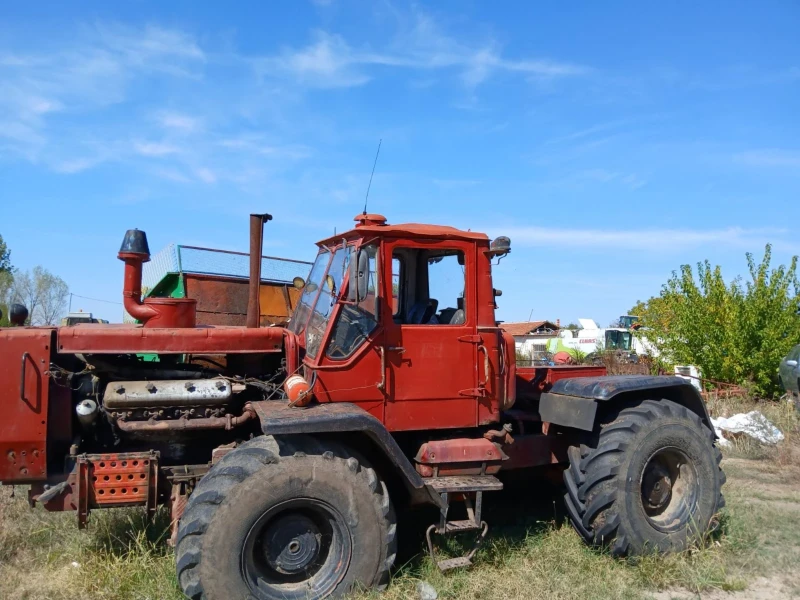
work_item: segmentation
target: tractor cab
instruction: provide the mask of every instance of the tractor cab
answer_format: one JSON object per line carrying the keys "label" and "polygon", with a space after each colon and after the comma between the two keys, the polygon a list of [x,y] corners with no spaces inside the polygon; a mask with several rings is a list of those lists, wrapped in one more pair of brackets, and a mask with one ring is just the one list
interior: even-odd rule
{"label": "tractor cab", "polygon": [[491,278],[491,260],[510,251],[505,237],[493,245],[485,234],[438,226],[414,224],[388,225],[383,215],[357,215],[355,229],[318,243],[319,252],[307,279],[295,282],[303,291],[289,327],[305,350],[304,365],[307,378],[314,379],[315,396],[321,401],[355,401],[394,430],[423,429],[446,420],[449,427],[470,427],[497,420],[500,408],[509,403],[499,361],[507,343],[495,322],[495,295]]}

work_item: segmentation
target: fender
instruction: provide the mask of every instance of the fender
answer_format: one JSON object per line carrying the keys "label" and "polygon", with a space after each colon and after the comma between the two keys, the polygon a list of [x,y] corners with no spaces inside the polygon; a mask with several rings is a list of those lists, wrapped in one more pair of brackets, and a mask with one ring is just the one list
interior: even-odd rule
{"label": "fender", "polygon": [[637,376],[612,376],[563,379],[556,382],[548,392],[542,393],[539,405],[539,410],[542,421],[592,432],[594,428],[599,404],[624,400],[651,399],[669,399],[684,406],[698,415],[707,427],[714,431],[705,403],[696,389],[687,380],[672,376]]}
{"label": "fender", "polygon": [[333,434],[352,432],[363,433],[380,450],[393,466],[409,493],[414,503],[430,503],[442,507],[442,501],[438,493],[434,492],[428,487],[390,433],[378,419],[355,404],[342,402],[334,402],[315,404],[302,408],[291,407],[279,401],[260,401],[251,403],[260,421],[262,430],[266,435]]}

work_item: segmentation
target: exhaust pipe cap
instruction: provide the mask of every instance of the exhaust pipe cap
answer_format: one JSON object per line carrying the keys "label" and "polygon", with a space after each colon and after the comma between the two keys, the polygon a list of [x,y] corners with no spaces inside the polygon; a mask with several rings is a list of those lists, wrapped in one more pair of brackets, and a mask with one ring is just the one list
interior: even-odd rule
{"label": "exhaust pipe cap", "polygon": [[146,233],[137,229],[131,229],[126,232],[119,252],[129,254],[129,253],[136,254],[146,255],[145,262],[150,260],[150,253],[146,235]]}

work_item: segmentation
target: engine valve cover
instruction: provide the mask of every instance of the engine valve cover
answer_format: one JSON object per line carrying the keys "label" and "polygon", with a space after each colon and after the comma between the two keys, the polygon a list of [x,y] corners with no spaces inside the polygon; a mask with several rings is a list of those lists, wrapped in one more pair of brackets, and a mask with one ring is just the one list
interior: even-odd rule
{"label": "engine valve cover", "polygon": [[109,383],[104,393],[104,403],[107,409],[124,409],[154,407],[165,407],[185,405],[189,406],[210,406],[226,404],[232,396],[232,383],[224,378],[219,377],[208,379],[186,380],[121,381]]}

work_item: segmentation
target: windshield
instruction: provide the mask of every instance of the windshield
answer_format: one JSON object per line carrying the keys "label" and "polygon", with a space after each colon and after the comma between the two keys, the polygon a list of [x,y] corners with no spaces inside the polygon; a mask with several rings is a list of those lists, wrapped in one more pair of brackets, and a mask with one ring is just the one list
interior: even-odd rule
{"label": "windshield", "polygon": [[289,330],[296,334],[300,334],[305,326],[314,301],[328,265],[330,254],[327,249],[321,249],[315,261],[305,282],[301,296],[289,324]]}
{"label": "windshield", "polygon": [[338,247],[332,255],[326,248],[321,250],[310,272],[290,325],[290,330],[298,335],[305,329],[306,347],[306,352],[312,358],[316,356],[334,306],[340,294],[343,281],[349,263],[352,246]]}

